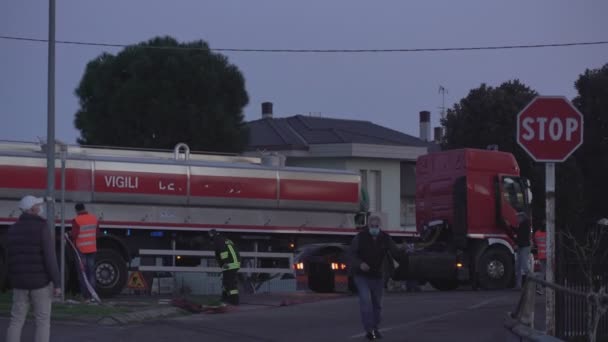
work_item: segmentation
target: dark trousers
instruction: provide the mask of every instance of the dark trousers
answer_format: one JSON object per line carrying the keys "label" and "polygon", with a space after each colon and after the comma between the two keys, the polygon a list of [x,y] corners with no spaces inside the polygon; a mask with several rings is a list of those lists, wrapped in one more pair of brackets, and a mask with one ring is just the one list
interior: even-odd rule
{"label": "dark trousers", "polygon": [[226,302],[233,305],[238,305],[239,302],[238,280],[237,275],[238,269],[234,269],[232,270],[226,270],[222,272],[222,301]]}
{"label": "dark trousers", "polygon": [[369,332],[374,329],[378,329],[381,319],[382,301],[384,286],[384,282],[382,278],[376,278],[359,275],[354,275],[354,281],[358,292],[360,308],[361,318],[365,331]]}
{"label": "dark trousers", "polygon": [[85,275],[90,284],[93,289],[95,289],[96,282],[95,271],[95,259],[96,253],[83,254],[79,252],[80,258],[82,262],[82,271],[78,258],[75,258],[76,266],[78,273],[80,287],[82,296],[86,299],[91,299],[92,295],[87,288],[84,278]]}

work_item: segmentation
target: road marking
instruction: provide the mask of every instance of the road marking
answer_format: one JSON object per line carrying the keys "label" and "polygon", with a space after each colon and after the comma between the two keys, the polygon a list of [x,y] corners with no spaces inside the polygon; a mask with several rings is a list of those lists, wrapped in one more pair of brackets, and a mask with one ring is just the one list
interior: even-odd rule
{"label": "road marking", "polygon": [[486,300],[474,305],[468,307],[467,309],[470,310],[474,310],[482,307],[493,302],[500,300],[506,297],[507,296],[500,296],[502,297],[497,297]]}
{"label": "road marking", "polygon": [[[390,327],[383,328],[379,329],[380,332],[384,332],[396,329],[401,329],[406,328],[423,323],[439,319],[456,314],[464,312],[466,310],[459,310],[455,311],[449,312],[442,314],[433,316],[405,323],[406,324],[397,325]],[[349,338],[360,338],[366,335],[366,333],[361,333],[359,334],[353,335]]]}
{"label": "road marking", "polygon": [[[416,325],[436,320],[449,316],[467,311],[478,309],[491,303],[505,298],[508,296],[502,296],[488,299],[468,307],[464,310],[458,310],[436,315],[421,319],[408,322],[403,324],[379,329],[380,332],[384,332],[396,329],[401,329],[410,327]],[[367,333],[361,333],[359,334],[353,335],[349,338],[359,338],[363,337]]]}

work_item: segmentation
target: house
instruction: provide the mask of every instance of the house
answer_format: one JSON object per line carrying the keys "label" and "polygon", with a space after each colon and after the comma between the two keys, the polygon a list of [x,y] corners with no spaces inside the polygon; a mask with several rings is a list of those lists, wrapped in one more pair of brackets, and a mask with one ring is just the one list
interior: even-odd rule
{"label": "house", "polygon": [[415,163],[418,156],[427,153],[428,149],[435,145],[430,141],[430,112],[421,112],[421,138],[402,133],[376,124],[370,121],[348,120],[314,116],[296,115],[288,117],[274,117],[272,111],[272,103],[266,101],[262,106],[262,118],[248,123],[250,138],[245,155],[258,156],[265,152],[276,152],[286,157],[285,164],[289,166],[326,168],[350,170],[360,173],[363,187],[368,193],[370,210],[381,213],[388,219],[387,226],[390,230],[415,230]]}

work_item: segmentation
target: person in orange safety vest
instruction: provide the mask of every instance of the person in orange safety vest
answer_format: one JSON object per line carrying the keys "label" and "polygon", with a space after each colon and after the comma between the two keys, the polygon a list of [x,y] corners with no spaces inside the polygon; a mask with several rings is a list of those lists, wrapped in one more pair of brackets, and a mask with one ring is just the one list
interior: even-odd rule
{"label": "person in orange safety vest", "polygon": [[[540,267],[540,273],[545,280],[546,264],[546,229],[544,223],[534,234],[533,237],[534,246],[535,244],[537,251],[537,256],[536,256],[539,261]],[[541,287],[537,287],[537,293],[542,294],[543,292]]]}
{"label": "person in orange safety vest", "polygon": [[[83,268],[83,272],[78,272],[81,291],[84,300],[90,302],[93,300],[91,294],[86,285],[84,278],[85,275],[91,286],[94,288],[96,283],[95,274],[95,258],[97,250],[96,243],[98,227],[98,220],[96,216],[87,212],[84,204],[80,203],[74,205],[77,215],[72,222],[71,238],[79,253]],[[81,266],[77,257],[75,259],[77,271]]]}

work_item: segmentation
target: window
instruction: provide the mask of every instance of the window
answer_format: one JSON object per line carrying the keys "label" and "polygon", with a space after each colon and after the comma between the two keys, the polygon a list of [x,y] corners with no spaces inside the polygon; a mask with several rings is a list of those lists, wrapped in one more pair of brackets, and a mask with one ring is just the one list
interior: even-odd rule
{"label": "window", "polygon": [[363,190],[367,193],[369,205],[369,212],[380,212],[382,208],[381,203],[381,171],[377,170],[360,170],[361,178],[361,186]]}
{"label": "window", "polygon": [[415,197],[401,197],[401,206],[400,211],[401,215],[400,224],[402,227],[415,225]]}
{"label": "window", "polygon": [[514,177],[503,177],[503,197],[504,201],[508,203],[518,212],[526,212],[526,205],[525,198],[522,186],[518,178]]}

